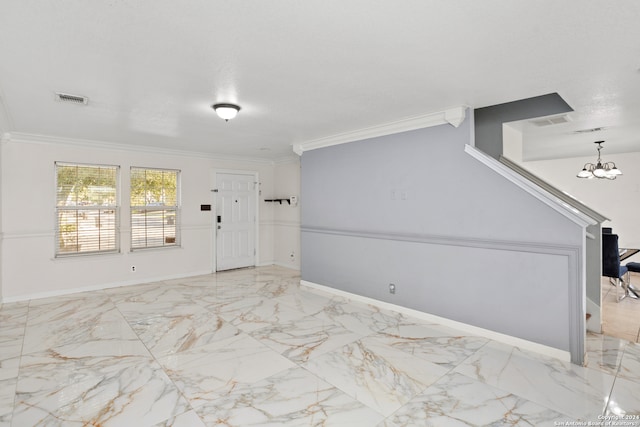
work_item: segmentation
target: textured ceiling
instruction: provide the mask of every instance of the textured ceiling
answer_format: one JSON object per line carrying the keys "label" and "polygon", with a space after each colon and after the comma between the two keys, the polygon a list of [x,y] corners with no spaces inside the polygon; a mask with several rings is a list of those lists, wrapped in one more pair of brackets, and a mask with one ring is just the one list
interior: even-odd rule
{"label": "textured ceiling", "polygon": [[[334,1],[273,0],[269,1],[167,0],[1,0],[0,9],[0,127],[5,131],[140,146],[277,160],[293,154],[290,145],[463,105],[475,108],[556,92],[574,108],[568,123],[541,128],[527,123],[513,124],[523,131],[525,159],[593,155],[593,139],[606,139],[608,152],[640,151],[640,3],[636,0],[491,1],[463,0],[440,1],[406,0],[401,2],[366,0]],[[227,123],[216,117],[209,106],[219,102],[233,102],[243,107],[237,118]],[[71,105],[55,101],[55,91],[88,96],[88,106]],[[606,128],[597,136],[573,132],[594,127]]]}

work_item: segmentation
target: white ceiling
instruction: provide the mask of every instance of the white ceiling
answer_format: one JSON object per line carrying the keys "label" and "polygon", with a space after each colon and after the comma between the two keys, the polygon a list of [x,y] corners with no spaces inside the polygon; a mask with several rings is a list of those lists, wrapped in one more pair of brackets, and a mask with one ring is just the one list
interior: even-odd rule
{"label": "white ceiling", "polygon": [[[292,144],[365,128],[461,105],[477,108],[557,92],[574,108],[570,123],[546,127],[518,123],[524,134],[526,158],[541,158],[595,155],[593,140],[605,139],[605,152],[640,151],[640,0],[563,0],[401,0],[302,0],[189,0],[0,0],[0,108],[0,126],[3,131],[277,160],[292,155]],[[227,123],[215,116],[210,106],[219,102],[235,102],[243,108],[237,118]],[[70,105],[53,100],[55,91],[88,96],[88,106]],[[574,130],[604,127],[602,133],[574,134]]]}

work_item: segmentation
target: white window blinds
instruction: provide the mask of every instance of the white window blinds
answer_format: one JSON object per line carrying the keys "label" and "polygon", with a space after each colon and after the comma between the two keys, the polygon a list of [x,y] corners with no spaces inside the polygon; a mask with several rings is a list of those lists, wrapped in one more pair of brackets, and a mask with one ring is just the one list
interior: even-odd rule
{"label": "white window blinds", "polygon": [[56,162],[56,257],[92,253],[115,252],[119,250],[118,230],[119,226],[118,185],[119,167],[104,165],[89,165],[62,163]]}
{"label": "white window blinds", "polygon": [[179,180],[180,170],[155,169],[132,167],[130,175],[131,189],[131,250],[172,246],[178,246],[180,242]]}

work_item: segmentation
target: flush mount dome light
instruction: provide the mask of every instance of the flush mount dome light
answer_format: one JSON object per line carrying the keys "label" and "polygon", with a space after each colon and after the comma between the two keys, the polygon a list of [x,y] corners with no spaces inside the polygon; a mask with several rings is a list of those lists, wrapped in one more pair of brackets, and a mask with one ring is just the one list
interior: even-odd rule
{"label": "flush mount dome light", "polygon": [[241,108],[234,104],[225,103],[216,104],[212,105],[212,107],[219,117],[227,121],[236,117],[237,113],[239,112]]}

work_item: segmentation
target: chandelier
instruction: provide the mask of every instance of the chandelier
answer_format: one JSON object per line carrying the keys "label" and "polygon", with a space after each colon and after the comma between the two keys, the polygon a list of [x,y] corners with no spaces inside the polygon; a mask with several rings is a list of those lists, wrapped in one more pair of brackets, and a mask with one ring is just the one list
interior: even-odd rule
{"label": "chandelier", "polygon": [[598,155],[597,164],[589,163],[585,164],[582,170],[577,175],[578,178],[586,178],[590,179],[594,178],[615,180],[618,175],[622,175],[622,173],[616,166],[614,162],[610,162],[602,163],[600,153],[604,141],[593,142],[599,146],[597,147]]}

